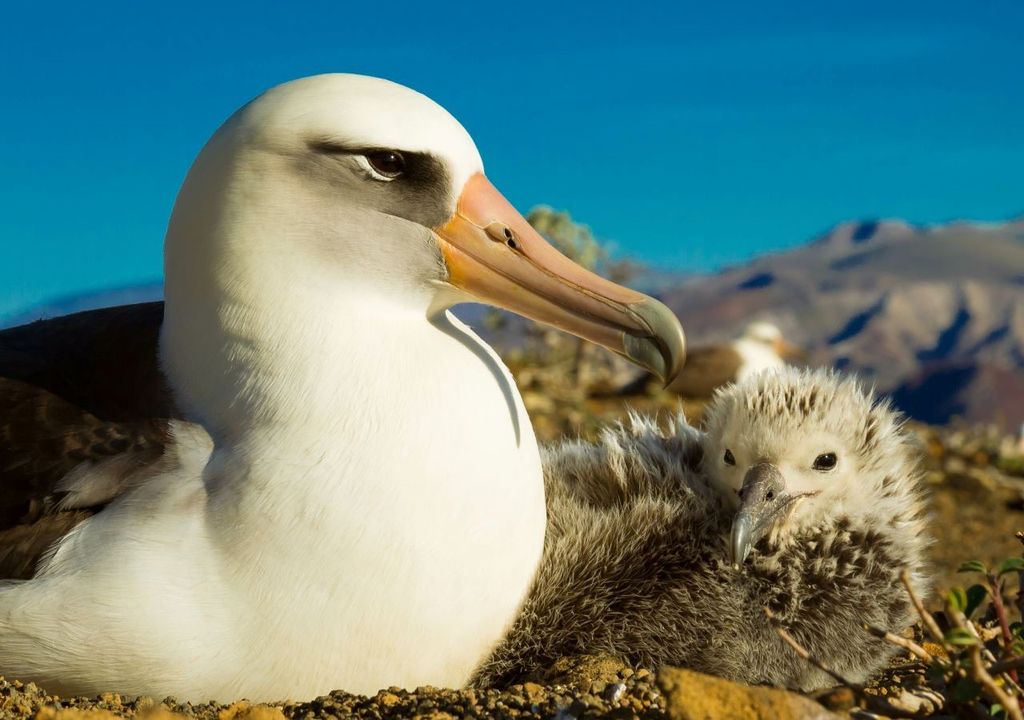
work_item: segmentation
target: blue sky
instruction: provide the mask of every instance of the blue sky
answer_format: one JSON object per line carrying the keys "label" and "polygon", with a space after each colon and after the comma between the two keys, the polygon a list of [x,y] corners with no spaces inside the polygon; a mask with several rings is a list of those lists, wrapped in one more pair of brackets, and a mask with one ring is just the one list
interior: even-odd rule
{"label": "blue sky", "polygon": [[554,3],[243,2],[217,3],[50,3],[13,0],[6,4],[0,36],[0,67],[4,67],[0,121],[0,317],[57,296],[154,280],[160,275],[162,235],[176,190],[197,150],[230,112],[266,88],[292,78],[331,70],[384,76],[419,89],[448,108],[474,135],[492,180],[523,211],[543,202],[567,210],[617,246],[620,254],[679,269],[711,269],[801,242],[843,219],[882,216],[929,223],[955,218],[1002,219],[1024,212],[1024,4],[1017,0],[829,3],[821,2],[619,3],[558,8]]}

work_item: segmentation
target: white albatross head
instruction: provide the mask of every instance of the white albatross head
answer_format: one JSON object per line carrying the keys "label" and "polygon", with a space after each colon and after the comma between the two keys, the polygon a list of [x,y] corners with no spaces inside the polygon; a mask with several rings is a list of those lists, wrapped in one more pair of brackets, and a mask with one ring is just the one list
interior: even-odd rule
{"label": "white albatross head", "polygon": [[782,340],[782,334],[779,328],[772,323],[764,321],[757,321],[749,324],[744,330],[742,337],[748,339],[757,341],[770,346],[774,346],[778,341]]}
{"label": "white albatross head", "polygon": [[292,342],[291,335],[274,329],[302,322],[306,313],[336,313],[365,302],[413,310],[426,318],[457,302],[474,301],[502,307],[601,344],[670,380],[682,365],[685,344],[677,318],[660,302],[591,274],[554,250],[486,179],[478,151],[465,129],[444,109],[421,94],[388,81],[356,75],[332,74],[301,79],[273,88],[237,111],[216,133],[197,158],[179,194],[168,228],[165,252],[166,318],[162,341],[163,362],[175,387],[202,385],[211,376],[245,375],[230,370],[211,372],[211,356],[220,354],[227,365],[245,364],[247,355]]}
{"label": "white albatross head", "polygon": [[807,352],[801,348],[788,342],[777,325],[766,321],[756,321],[748,324],[735,344],[742,351],[749,350],[744,354],[754,356],[748,359],[753,365],[778,366],[778,362],[766,361],[765,350],[769,352],[780,360],[790,361],[794,360],[803,361],[807,359]]}

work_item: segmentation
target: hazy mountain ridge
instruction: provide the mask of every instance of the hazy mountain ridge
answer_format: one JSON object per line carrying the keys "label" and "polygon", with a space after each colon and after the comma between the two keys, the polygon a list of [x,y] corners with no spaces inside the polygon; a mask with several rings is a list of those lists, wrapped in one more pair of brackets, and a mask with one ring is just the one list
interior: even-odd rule
{"label": "hazy mountain ridge", "polygon": [[786,337],[810,350],[813,364],[829,364],[857,372],[876,383],[880,390],[892,393],[900,406],[927,421],[942,422],[957,414],[978,421],[998,421],[1011,428],[1024,422],[1024,218],[1001,224],[956,223],[918,228],[899,221],[845,222],[806,245],[782,253],[764,256],[666,292],[662,298],[679,314],[692,342],[733,338],[751,319],[771,319],[781,327]]}
{"label": "hazy mountain ridge", "polygon": [[68,295],[59,297],[25,311],[8,316],[0,316],[0,328],[17,326],[38,320],[106,307],[155,301],[163,299],[163,282],[158,280],[149,283]]}

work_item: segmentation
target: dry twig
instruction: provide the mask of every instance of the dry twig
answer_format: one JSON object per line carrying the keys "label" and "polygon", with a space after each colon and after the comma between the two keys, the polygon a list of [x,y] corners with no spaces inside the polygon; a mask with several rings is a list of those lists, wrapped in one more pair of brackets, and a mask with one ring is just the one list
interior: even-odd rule
{"label": "dry twig", "polygon": [[[781,639],[785,642],[795,651],[797,655],[827,674],[840,684],[846,686],[859,690],[862,686],[850,682],[836,671],[830,668],[814,656],[796,640],[783,628],[775,626],[774,629]],[[773,612],[765,606],[764,611],[769,620],[773,621],[775,617]]]}
{"label": "dry twig", "polygon": [[884,640],[896,646],[906,650],[926,663],[931,663],[941,659],[935,658],[922,647],[911,640],[901,637],[877,627],[865,624],[863,627],[873,636]]}
{"label": "dry twig", "polygon": [[[1018,592],[1016,600],[1017,606],[1022,618],[1024,618],[1024,573],[1018,573]],[[1015,533],[1015,537],[1024,545],[1024,531],[1019,531]]]}
{"label": "dry twig", "polygon": [[921,600],[913,588],[910,579],[910,575],[908,570],[905,568],[900,571],[900,579],[906,590],[914,607],[921,619],[924,626],[932,635],[935,641],[945,646],[946,645],[943,633],[932,615],[926,610]]}
{"label": "dry twig", "polygon": [[[903,718],[920,717],[920,706],[922,702],[930,702],[936,704],[935,698],[921,698],[905,691],[902,695],[884,698],[864,693],[864,685],[850,682],[839,673],[826,665],[812,654],[783,628],[775,626],[774,630],[784,642],[791,647],[797,655],[834,679],[841,685],[853,691],[858,700],[866,710],[886,717]],[[764,608],[765,615],[772,621],[775,617],[769,608]],[[941,702],[937,705],[941,707]]]}
{"label": "dry twig", "polygon": [[1012,637],[1009,627],[1009,623],[1005,607],[1002,598],[1002,582],[1000,578],[993,573],[989,573],[986,577],[989,584],[989,593],[999,624],[1002,636],[1004,653],[1008,656],[1012,655],[1011,651]]}
{"label": "dry twig", "polygon": [[988,670],[991,674],[996,675],[1008,672],[1014,670],[1024,669],[1024,657],[1014,657],[1014,658],[995,663],[989,666]]}

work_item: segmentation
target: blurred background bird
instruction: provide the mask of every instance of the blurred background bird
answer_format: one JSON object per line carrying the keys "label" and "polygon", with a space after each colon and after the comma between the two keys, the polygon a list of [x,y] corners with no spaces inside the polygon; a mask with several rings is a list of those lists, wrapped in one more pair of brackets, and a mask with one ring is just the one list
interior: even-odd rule
{"label": "blurred background bird", "polygon": [[[804,350],[788,342],[775,324],[765,321],[756,321],[748,324],[740,336],[730,342],[699,344],[689,349],[685,367],[667,389],[687,399],[709,399],[716,389],[729,383],[744,380],[761,371],[781,368],[791,362],[807,360],[808,354]],[[645,373],[621,389],[618,394],[628,396],[650,392],[650,383],[657,383],[656,379]]]}

